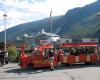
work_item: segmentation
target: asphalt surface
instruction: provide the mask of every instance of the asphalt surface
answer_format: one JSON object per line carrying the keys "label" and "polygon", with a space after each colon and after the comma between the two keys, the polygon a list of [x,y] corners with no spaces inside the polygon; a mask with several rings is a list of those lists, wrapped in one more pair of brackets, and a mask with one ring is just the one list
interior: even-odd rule
{"label": "asphalt surface", "polygon": [[76,64],[78,65],[74,64],[76,65],[64,66],[56,67],[56,70],[55,71],[51,71],[47,68],[35,69],[26,69],[24,70],[20,69],[20,68],[17,63],[10,63],[10,64],[3,66],[5,67],[0,67],[0,80],[100,80],[100,64],[90,65]]}

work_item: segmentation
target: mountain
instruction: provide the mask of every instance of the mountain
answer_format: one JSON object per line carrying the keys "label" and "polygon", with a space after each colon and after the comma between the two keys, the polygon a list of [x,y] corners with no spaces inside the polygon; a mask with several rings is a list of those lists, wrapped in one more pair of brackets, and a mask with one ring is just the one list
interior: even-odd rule
{"label": "mountain", "polygon": [[93,16],[91,15],[95,14],[100,11],[100,7],[99,4],[100,6],[100,1],[98,0],[97,2],[90,4],[81,8],[77,8],[70,10],[62,17],[61,16],[61,20],[60,18],[57,23],[54,23],[59,26],[60,26],[62,30],[58,33],[62,35],[65,34],[66,36],[66,32],[70,32],[70,30],[72,27],[73,26],[83,20],[87,18]]}
{"label": "mountain", "polygon": [[[100,0],[97,1],[91,4],[87,5],[83,7],[75,8],[68,11],[65,15],[58,17],[53,17],[52,23],[53,27],[53,32],[57,33],[58,34],[62,37],[67,38],[80,38],[85,37],[83,38],[90,37],[96,37],[100,39],[99,32],[100,34]],[[31,22],[23,24],[21,24],[7,30],[7,39],[10,40],[15,40],[17,36],[20,36],[24,34],[25,33],[30,34],[28,35],[33,35],[37,33],[43,28],[48,32],[50,32],[50,25],[48,20],[50,19],[42,19],[44,20],[34,21],[36,22]],[[4,40],[3,39],[3,32],[1,32],[0,35],[0,41]]]}
{"label": "mountain", "polygon": [[83,20],[79,22],[73,26],[71,26],[70,32],[65,33],[68,35],[66,36],[72,37],[76,37],[77,38],[84,37],[82,38],[87,37],[97,37],[98,36],[99,38],[99,34],[96,33],[100,30],[100,12],[97,12],[97,13],[87,18],[86,18]]}
{"label": "mountain", "polygon": [[[6,33],[7,31],[7,40],[11,41],[16,40],[16,37],[20,36],[19,37],[24,35],[25,33],[29,35],[34,35],[38,33],[39,31],[40,33],[40,30],[44,28],[45,30],[50,32],[51,31],[46,28],[50,27],[49,18],[46,18],[46,19],[35,21],[22,24],[14,26],[14,27],[7,29]],[[3,41],[4,39],[4,31],[2,32],[0,32],[0,41]],[[55,16],[57,17],[53,17],[52,20],[55,21],[59,18],[61,17],[59,16]]]}

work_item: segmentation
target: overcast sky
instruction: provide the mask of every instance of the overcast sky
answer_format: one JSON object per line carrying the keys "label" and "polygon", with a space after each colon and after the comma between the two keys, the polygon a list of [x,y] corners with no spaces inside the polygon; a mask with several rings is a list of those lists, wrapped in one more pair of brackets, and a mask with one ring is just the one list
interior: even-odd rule
{"label": "overcast sky", "polygon": [[4,11],[6,11],[8,16],[7,19],[7,28],[14,26],[19,24],[28,22],[38,20],[49,17],[51,8],[52,8],[52,16],[64,15],[69,9],[72,9],[76,7],[82,7],[88,4],[95,2],[97,0],[0,0],[0,31],[4,30],[3,23],[4,22],[3,19],[2,15],[4,14]]}

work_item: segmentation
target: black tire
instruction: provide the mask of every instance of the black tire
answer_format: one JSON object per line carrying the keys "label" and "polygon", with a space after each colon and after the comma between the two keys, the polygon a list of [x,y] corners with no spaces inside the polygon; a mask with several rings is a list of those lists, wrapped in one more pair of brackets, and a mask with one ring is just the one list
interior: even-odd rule
{"label": "black tire", "polygon": [[87,65],[91,65],[91,62],[86,62],[85,64]]}
{"label": "black tire", "polygon": [[33,64],[31,63],[29,64],[28,64],[27,68],[29,69],[33,69]]}

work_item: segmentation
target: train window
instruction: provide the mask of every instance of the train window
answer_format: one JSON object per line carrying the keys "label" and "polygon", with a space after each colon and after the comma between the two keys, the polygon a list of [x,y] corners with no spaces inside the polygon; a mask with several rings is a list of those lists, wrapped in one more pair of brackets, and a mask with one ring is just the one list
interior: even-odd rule
{"label": "train window", "polygon": [[31,55],[33,52],[33,50],[25,50],[25,52],[24,50],[25,54]]}

